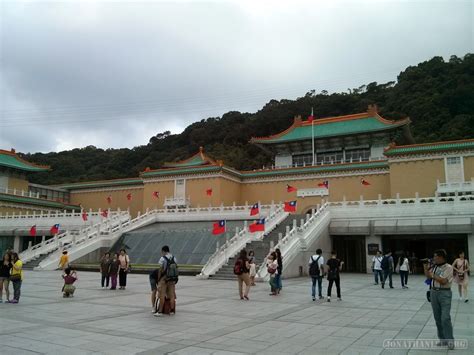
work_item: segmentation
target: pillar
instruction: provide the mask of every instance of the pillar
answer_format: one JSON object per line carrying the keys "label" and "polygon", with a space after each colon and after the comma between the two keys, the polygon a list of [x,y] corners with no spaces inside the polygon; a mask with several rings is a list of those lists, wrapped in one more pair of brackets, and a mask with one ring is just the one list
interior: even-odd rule
{"label": "pillar", "polygon": [[21,237],[19,235],[15,235],[14,237],[14,241],[13,250],[18,253],[20,253],[21,252],[20,247]]}
{"label": "pillar", "polygon": [[379,250],[382,250],[382,237],[379,235],[374,235],[374,230],[373,225],[374,221],[370,221],[369,227],[370,233],[369,235],[365,237],[365,247],[366,263],[366,267],[367,273],[372,273],[371,267],[372,265],[372,259],[375,254],[369,254],[369,244],[377,244]]}

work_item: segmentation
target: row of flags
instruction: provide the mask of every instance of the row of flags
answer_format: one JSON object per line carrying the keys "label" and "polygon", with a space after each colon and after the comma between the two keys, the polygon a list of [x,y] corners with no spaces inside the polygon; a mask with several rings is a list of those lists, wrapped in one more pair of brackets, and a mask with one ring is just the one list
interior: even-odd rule
{"label": "row of flags", "polygon": [[[60,229],[60,224],[54,224],[50,229],[50,233],[54,235],[59,233]],[[29,231],[30,236],[35,237],[37,233],[37,229],[36,225],[33,225],[30,229],[30,233]]]}

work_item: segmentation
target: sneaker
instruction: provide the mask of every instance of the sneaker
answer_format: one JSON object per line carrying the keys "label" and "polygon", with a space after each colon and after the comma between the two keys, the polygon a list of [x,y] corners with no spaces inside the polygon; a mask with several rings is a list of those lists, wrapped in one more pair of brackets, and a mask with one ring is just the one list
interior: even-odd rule
{"label": "sneaker", "polygon": [[467,299],[463,302],[468,303],[470,301]]}
{"label": "sneaker", "polygon": [[384,289],[384,285],[383,282],[381,286],[382,288],[383,289]]}
{"label": "sneaker", "polygon": [[342,300],[339,296],[337,300],[339,301],[343,301]]}
{"label": "sneaker", "polygon": [[447,345],[449,350],[454,350],[455,346],[454,347],[454,343],[453,341],[449,341]]}
{"label": "sneaker", "polygon": [[395,287],[391,286],[389,287],[392,289]]}
{"label": "sneaker", "polygon": [[331,302],[331,300],[329,296],[327,299],[327,302]]}
{"label": "sneaker", "polygon": [[10,303],[15,304],[19,303],[19,301],[15,299],[14,299],[10,301]]}
{"label": "sneaker", "polygon": [[163,315],[163,313],[159,312],[157,312],[153,315],[156,317],[162,317]]}
{"label": "sneaker", "polygon": [[323,296],[319,296],[319,299],[324,299],[324,297]]}
{"label": "sneaker", "polygon": [[170,313],[170,315],[175,315],[175,311],[173,310],[171,310]]}
{"label": "sneaker", "polygon": [[245,300],[249,301],[249,300],[248,296],[244,296]]}
{"label": "sneaker", "polygon": [[242,297],[239,298],[242,300],[244,300],[244,298]]}
{"label": "sneaker", "polygon": [[313,297],[312,300],[313,301],[315,301],[317,299]]}
{"label": "sneaker", "polygon": [[157,313],[157,311],[154,307],[151,312],[153,314]]}

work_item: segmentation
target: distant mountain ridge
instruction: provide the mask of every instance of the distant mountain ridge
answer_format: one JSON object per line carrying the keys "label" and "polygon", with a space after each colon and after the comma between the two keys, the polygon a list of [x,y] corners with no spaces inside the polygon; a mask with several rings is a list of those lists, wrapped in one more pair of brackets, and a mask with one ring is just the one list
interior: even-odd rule
{"label": "distant mountain ridge", "polygon": [[147,167],[154,168],[162,167],[163,163],[187,158],[203,145],[207,154],[215,159],[223,160],[226,164],[237,169],[248,170],[271,164],[271,157],[255,146],[248,143],[251,137],[261,137],[277,133],[289,127],[295,115],[308,116],[313,106],[316,118],[365,112],[369,104],[377,104],[383,117],[390,119],[399,119],[409,116],[412,121],[411,129],[416,143],[473,138],[474,134],[474,54],[467,54],[462,58],[452,56],[447,62],[441,57],[435,57],[418,65],[409,67],[399,74],[397,81],[380,84],[374,82],[340,93],[328,94],[325,90],[318,94],[313,90],[294,100],[272,100],[256,113],[229,112],[220,117],[211,117],[189,125],[182,133],[172,135],[168,132],[163,132],[151,137],[148,144],[129,149],[100,149],[93,146],[54,153],[22,154],[24,158],[32,162],[51,166],[51,172],[32,174],[29,179],[33,183],[49,184],[130,177],[136,176]]}

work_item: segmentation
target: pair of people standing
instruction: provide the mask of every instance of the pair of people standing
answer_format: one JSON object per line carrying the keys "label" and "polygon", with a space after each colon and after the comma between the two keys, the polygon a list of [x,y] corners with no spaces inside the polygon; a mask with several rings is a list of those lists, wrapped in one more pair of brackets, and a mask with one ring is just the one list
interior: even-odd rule
{"label": "pair of people standing", "polygon": [[[327,301],[331,303],[331,296],[333,285],[336,284],[336,289],[338,301],[342,300],[341,296],[340,281],[340,272],[342,269],[344,262],[338,259],[336,251],[332,251],[331,257],[327,262],[325,268],[324,259],[321,248],[316,250],[316,255],[311,256],[309,263],[309,273],[312,279],[312,285],[311,290],[312,300],[316,301],[316,284],[318,287],[318,298],[323,300],[322,291],[322,279],[327,274],[328,285],[327,294]],[[325,271],[327,266],[327,272]]]}
{"label": "pair of people standing", "polygon": [[[22,271],[23,264],[19,257],[17,253],[13,252],[8,252],[3,256],[2,263],[0,266],[0,303],[4,302],[3,301],[3,290],[5,290],[6,298],[6,302],[15,304],[20,302],[19,301],[21,293],[21,287],[23,279],[23,269]],[[11,301],[10,298],[9,286],[10,282],[12,283],[14,292],[13,298]]]}
{"label": "pair of people standing", "polygon": [[385,255],[382,255],[382,253],[379,249],[376,254],[372,260],[372,268],[374,275],[374,285],[378,285],[380,277],[381,287],[384,289],[387,278],[389,279],[389,287],[393,289],[392,276],[394,269],[394,263],[391,251],[389,250],[386,251]]}

